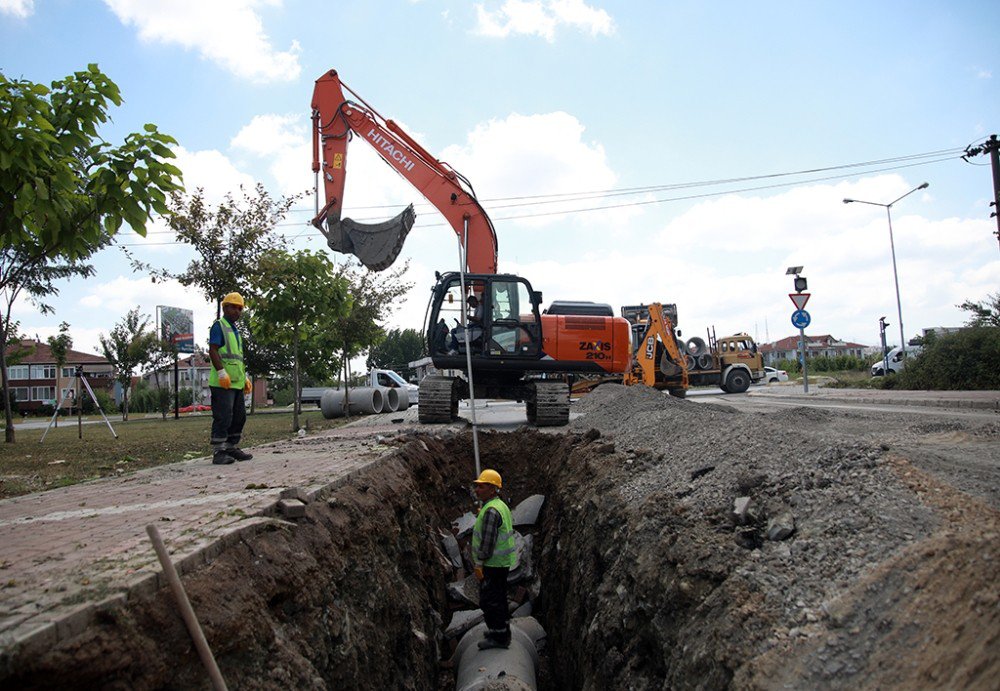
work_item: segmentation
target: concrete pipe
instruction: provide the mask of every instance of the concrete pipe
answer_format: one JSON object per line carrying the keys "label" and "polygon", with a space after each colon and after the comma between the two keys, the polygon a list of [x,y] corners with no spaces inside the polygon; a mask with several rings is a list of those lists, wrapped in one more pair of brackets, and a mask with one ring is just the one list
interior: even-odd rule
{"label": "concrete pipe", "polygon": [[697,356],[697,368],[703,370],[712,368],[713,363],[713,359],[711,354],[706,352],[701,354],[702,355]]}
{"label": "concrete pipe", "polygon": [[544,643],[546,634],[539,623],[532,616],[511,619],[511,642],[509,648],[478,649],[478,644],[486,630],[485,623],[477,625],[462,637],[455,652],[456,668],[456,690],[463,691],[514,689],[524,691],[537,689],[538,650]]}
{"label": "concrete pipe", "polygon": [[390,387],[377,387],[383,397],[383,408],[382,412],[396,412],[399,408],[399,398],[398,389]]}
{"label": "concrete pipe", "polygon": [[398,404],[397,411],[405,411],[410,405],[409,390],[404,388],[392,389],[397,392],[398,400]]}
{"label": "concrete pipe", "polygon": [[696,358],[703,353],[707,352],[707,346],[705,341],[699,337],[693,337],[686,342],[687,351],[689,354]]}
{"label": "concrete pipe", "polygon": [[320,406],[323,415],[325,419],[334,419],[344,416],[344,391],[341,389],[327,389],[321,397]]}
{"label": "concrete pipe", "polygon": [[684,358],[686,367],[689,372],[695,370],[697,366],[696,360],[692,355],[688,354],[684,354]]}
{"label": "concrete pipe", "polygon": [[381,413],[385,405],[385,398],[379,388],[371,387],[360,387],[349,390],[349,400],[350,412],[353,414],[368,414]]}
{"label": "concrete pipe", "polygon": [[[380,390],[372,387],[360,387],[349,390],[349,405],[351,414],[364,414],[381,413],[385,404],[385,397]],[[344,416],[344,389],[329,389],[323,393],[320,403],[320,407],[326,420]]]}

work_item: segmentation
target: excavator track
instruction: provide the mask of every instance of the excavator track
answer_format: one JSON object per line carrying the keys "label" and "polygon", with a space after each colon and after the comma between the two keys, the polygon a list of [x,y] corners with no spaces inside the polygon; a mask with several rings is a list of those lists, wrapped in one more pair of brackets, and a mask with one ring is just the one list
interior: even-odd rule
{"label": "excavator track", "polygon": [[563,426],[569,423],[569,386],[563,381],[540,381],[534,383],[534,400],[529,400],[526,405],[528,422],[538,427],[551,426]]}
{"label": "excavator track", "polygon": [[429,375],[420,381],[418,412],[419,422],[423,424],[449,423],[457,417],[458,401],[454,378],[437,375]]}

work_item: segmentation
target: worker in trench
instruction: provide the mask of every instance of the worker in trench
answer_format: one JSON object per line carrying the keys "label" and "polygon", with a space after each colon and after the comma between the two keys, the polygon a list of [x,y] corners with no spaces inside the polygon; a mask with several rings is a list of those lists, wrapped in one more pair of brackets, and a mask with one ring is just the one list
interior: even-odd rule
{"label": "worker in trench", "polygon": [[245,397],[253,389],[250,380],[246,375],[243,356],[242,339],[236,325],[242,314],[245,305],[241,293],[231,292],[224,297],[222,304],[223,317],[215,321],[211,327],[209,339],[209,355],[212,365],[209,380],[212,413],[211,444],[213,448],[213,464],[230,464],[236,461],[246,461],[252,459],[252,455],[238,448],[246,420]]}
{"label": "worker in trench", "polygon": [[507,580],[509,571],[517,566],[517,558],[514,533],[510,509],[499,496],[502,485],[501,476],[495,470],[485,469],[474,483],[474,492],[483,505],[477,517],[472,536],[472,555],[475,575],[480,584],[480,603],[487,629],[483,640],[477,644],[480,649],[509,647],[511,636],[507,596]]}

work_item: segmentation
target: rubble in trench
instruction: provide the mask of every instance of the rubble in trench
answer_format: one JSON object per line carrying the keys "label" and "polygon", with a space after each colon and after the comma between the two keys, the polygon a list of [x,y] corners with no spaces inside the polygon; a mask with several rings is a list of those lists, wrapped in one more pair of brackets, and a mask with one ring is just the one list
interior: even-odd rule
{"label": "rubble in trench", "polygon": [[[942,685],[977,687],[997,674],[996,512],[971,511],[972,528],[914,493],[949,493],[896,459],[886,445],[850,431],[854,423],[824,411],[800,408],[766,417],[672,398],[646,388],[603,386],[574,406],[582,414],[564,436],[528,432],[480,434],[482,467],[496,468],[504,477],[504,497],[513,507],[533,495],[545,495],[538,526],[522,530],[533,576],[511,587],[512,607],[528,605],[547,633],[538,671],[540,688],[738,688]],[[421,428],[396,436],[397,451],[309,502],[305,517],[238,544],[184,582],[227,682],[238,688],[453,688],[452,652],[461,632],[475,621],[474,590],[466,579],[469,562],[451,546],[453,520],[476,509],[468,488],[474,473],[469,433],[428,434]],[[75,688],[194,688],[204,684],[204,673],[166,589],[152,600],[105,614],[98,625],[25,665],[13,679],[25,688],[54,686],[71,679]]]}

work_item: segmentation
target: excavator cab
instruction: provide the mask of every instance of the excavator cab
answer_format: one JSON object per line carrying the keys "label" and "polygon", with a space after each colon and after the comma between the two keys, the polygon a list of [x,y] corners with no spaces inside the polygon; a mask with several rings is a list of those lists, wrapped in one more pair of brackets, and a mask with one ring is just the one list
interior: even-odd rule
{"label": "excavator cab", "polygon": [[466,364],[466,348],[470,352],[476,374],[523,372],[536,364],[540,355],[542,339],[540,313],[541,294],[533,290],[526,279],[507,274],[466,274],[464,284],[458,272],[438,275],[428,314],[427,340],[432,359],[437,369],[464,369]]}

